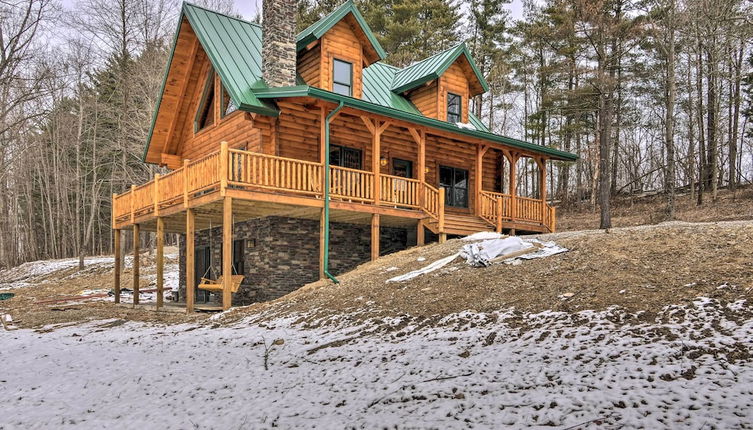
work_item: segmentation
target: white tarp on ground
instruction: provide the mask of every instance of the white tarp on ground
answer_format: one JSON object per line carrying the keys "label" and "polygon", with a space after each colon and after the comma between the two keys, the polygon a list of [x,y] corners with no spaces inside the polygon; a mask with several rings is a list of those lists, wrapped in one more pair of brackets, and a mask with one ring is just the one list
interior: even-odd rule
{"label": "white tarp on ground", "polygon": [[498,256],[505,255],[525,250],[529,248],[533,250],[534,246],[532,243],[525,241],[518,237],[513,236],[502,239],[492,239],[465,245],[464,245],[459,255],[465,259],[467,263],[473,266],[488,266],[492,264],[492,260]]}
{"label": "white tarp on ground", "polygon": [[440,269],[453,261],[459,256],[466,259],[467,264],[477,267],[485,267],[493,264],[495,258],[525,250],[530,248],[532,252],[504,260],[505,263],[517,259],[523,259],[527,260],[546,257],[568,251],[568,249],[560,246],[553,242],[543,242],[536,239],[523,239],[514,236],[510,237],[492,239],[464,245],[460,252],[435,261],[424,267],[389,279],[385,282],[403,282]]}

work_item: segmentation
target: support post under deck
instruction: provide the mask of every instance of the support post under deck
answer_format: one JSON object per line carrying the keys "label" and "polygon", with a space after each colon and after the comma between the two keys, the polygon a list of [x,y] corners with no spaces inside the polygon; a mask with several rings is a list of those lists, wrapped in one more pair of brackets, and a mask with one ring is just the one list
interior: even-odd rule
{"label": "support post under deck", "polygon": [[139,296],[140,264],[139,260],[140,246],[140,224],[134,224],[133,227],[133,284],[132,286],[133,298],[132,302],[134,305],[139,304]]}

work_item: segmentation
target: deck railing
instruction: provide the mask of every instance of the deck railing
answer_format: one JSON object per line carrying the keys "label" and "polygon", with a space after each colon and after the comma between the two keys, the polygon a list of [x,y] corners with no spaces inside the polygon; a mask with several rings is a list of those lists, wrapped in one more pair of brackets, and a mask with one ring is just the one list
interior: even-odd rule
{"label": "deck railing", "polygon": [[389,175],[381,175],[380,201],[384,204],[389,205],[393,205],[398,207],[419,208],[420,204],[420,183],[417,179],[407,178]]}
{"label": "deck railing", "polygon": [[[186,207],[191,200],[212,192],[233,188],[283,194],[295,194],[322,199],[323,165],[318,163],[239,150],[229,149],[223,144],[222,150],[191,162],[187,162],[180,168],[139,186],[133,186],[129,192],[113,196],[113,226],[129,222],[134,223],[137,218],[149,215],[156,216],[164,209],[181,204]],[[443,230],[444,226],[444,205],[445,190],[414,179],[388,175],[379,175],[379,202],[375,202],[376,187],[374,172],[365,171],[330,165],[330,194],[332,199],[364,204],[375,204],[405,209],[420,210]],[[541,200],[498,193],[482,191],[478,197],[478,215],[500,231],[502,222],[520,222],[542,224],[554,231],[555,210]]]}
{"label": "deck railing", "polygon": [[330,195],[333,197],[351,201],[362,202],[374,202],[374,175],[372,172],[336,166],[330,166]]}
{"label": "deck railing", "polygon": [[250,185],[256,188],[275,191],[281,191],[312,195],[317,195],[321,193],[322,175],[321,177],[322,168],[321,164],[294,159],[272,156],[264,154],[237,150],[229,150],[229,184],[243,186]]}

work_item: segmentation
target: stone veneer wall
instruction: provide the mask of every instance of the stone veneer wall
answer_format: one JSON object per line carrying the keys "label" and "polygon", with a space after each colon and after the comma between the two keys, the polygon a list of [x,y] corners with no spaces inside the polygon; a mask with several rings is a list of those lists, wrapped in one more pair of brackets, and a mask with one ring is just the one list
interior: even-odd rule
{"label": "stone veneer wall", "polygon": [[[245,239],[244,250],[245,279],[238,292],[233,295],[233,305],[242,305],[275,299],[318,279],[319,269],[319,222],[314,220],[280,217],[267,217],[234,224],[234,240]],[[330,233],[330,269],[333,274],[343,273],[370,259],[370,226],[339,223],[332,223]],[[384,254],[401,250],[415,244],[415,235],[402,228],[380,227],[380,251]],[[212,263],[214,274],[218,276],[221,272],[222,236],[222,227],[196,232],[196,247],[209,246],[211,241]],[[180,236],[180,298],[185,299],[185,235]]]}

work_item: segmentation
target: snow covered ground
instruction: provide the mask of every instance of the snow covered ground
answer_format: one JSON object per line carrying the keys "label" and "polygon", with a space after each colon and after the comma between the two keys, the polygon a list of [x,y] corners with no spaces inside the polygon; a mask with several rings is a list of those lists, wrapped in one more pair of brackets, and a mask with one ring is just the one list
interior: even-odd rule
{"label": "snow covered ground", "polygon": [[431,325],[417,325],[408,320],[383,320],[362,325],[304,329],[287,319],[247,321],[230,326],[154,326],[111,320],[41,332],[26,330],[0,333],[0,405],[0,428],[299,428],[550,428],[660,428],[725,429],[750,428],[753,417],[753,364],[749,355],[753,344],[753,323],[748,305],[740,302],[725,306],[709,299],[699,299],[690,307],[670,307],[656,317],[630,315],[615,309],[603,312],[523,314],[457,314]]}

